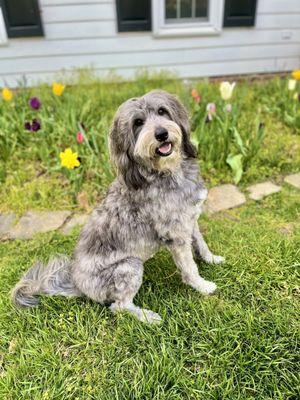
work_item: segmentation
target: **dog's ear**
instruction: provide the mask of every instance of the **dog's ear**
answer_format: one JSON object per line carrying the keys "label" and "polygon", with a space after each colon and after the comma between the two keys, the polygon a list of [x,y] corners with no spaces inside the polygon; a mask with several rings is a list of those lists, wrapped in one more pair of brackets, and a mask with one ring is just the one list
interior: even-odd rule
{"label": "dog's ear", "polygon": [[190,139],[190,127],[188,113],[186,109],[179,99],[173,95],[169,95],[169,103],[171,107],[172,113],[172,119],[180,126],[182,133],[182,142],[183,150],[185,154],[188,158],[197,158],[197,152],[196,148],[192,143]]}
{"label": "dog's ear", "polygon": [[140,172],[138,166],[131,155],[134,144],[132,141],[128,126],[122,126],[120,119],[120,108],[115,116],[110,132],[109,137],[109,142],[110,156],[112,161],[116,167],[118,173],[122,176],[125,183],[128,188],[133,189],[138,189],[148,184],[145,178]]}

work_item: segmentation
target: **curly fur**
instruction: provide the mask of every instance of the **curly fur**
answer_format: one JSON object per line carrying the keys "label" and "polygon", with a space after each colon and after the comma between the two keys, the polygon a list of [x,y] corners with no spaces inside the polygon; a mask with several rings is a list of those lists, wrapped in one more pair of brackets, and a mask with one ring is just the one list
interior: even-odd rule
{"label": "curly fur", "polygon": [[[175,263],[181,272],[183,281],[204,294],[213,293],[216,288],[215,284],[200,277],[192,254],[200,257],[209,263],[218,263],[223,261],[223,257],[212,255],[198,228],[197,220],[207,193],[199,174],[195,149],[191,142],[188,115],[184,107],[177,98],[163,91],[152,91],[142,97],[128,100],[117,111],[110,133],[110,149],[111,157],[117,169],[117,177],[109,189],[106,197],[102,203],[96,207],[88,222],[82,231],[72,258],[68,260],[64,258],[53,260],[45,267],[38,264],[28,271],[17,285],[13,292],[14,303],[23,306],[35,306],[38,302],[37,294],[75,296],[84,295],[102,304],[110,304],[110,309],[114,312],[126,310],[133,314],[140,320],[150,322],[160,322],[160,316],[152,311],[139,308],[132,302],[142,283],[143,271],[143,263],[162,247],[168,248],[172,253]],[[157,140],[157,129],[164,128],[168,133],[167,143],[171,143],[172,153],[166,156],[159,154],[162,143],[161,139]]]}

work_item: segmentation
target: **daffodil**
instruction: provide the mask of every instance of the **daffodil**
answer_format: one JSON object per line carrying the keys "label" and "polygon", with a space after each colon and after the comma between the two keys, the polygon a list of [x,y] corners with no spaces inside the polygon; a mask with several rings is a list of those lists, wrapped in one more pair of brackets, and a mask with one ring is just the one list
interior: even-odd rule
{"label": "daffodil", "polygon": [[80,161],[78,159],[78,155],[77,153],[72,151],[71,148],[68,148],[64,150],[66,151],[60,153],[61,165],[61,166],[65,167],[69,169],[74,169],[74,168],[79,166],[80,165]]}
{"label": "daffodil", "polygon": [[232,96],[233,91],[236,84],[234,81],[231,85],[229,81],[223,81],[220,85],[220,90],[221,96],[223,100],[229,100]]}
{"label": "daffodil", "polygon": [[288,84],[288,90],[293,91],[294,91],[296,87],[296,83],[297,83],[295,79],[289,79]]}
{"label": "daffodil", "polygon": [[59,96],[61,96],[65,89],[65,85],[64,85],[60,83],[54,82],[52,86],[52,90],[54,95]]}
{"label": "daffodil", "polygon": [[292,75],[293,79],[298,80],[300,80],[300,70],[294,70],[292,73]]}
{"label": "daffodil", "polygon": [[11,101],[13,97],[13,93],[10,89],[6,88],[3,88],[2,92],[2,96],[4,100],[8,102],[9,101]]}

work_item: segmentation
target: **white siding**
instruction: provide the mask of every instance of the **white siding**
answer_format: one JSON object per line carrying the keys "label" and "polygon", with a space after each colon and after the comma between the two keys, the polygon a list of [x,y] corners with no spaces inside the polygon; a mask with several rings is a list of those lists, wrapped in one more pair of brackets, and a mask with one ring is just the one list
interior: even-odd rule
{"label": "white siding", "polygon": [[61,70],[68,71],[77,68],[92,67],[99,76],[104,76],[113,70],[126,78],[131,78],[138,69],[146,67],[154,71],[167,69],[184,77],[194,77],[282,71],[300,67],[300,0],[259,0],[255,28],[223,28],[220,36],[202,36],[175,38],[154,38],[151,32],[141,33],[117,33],[115,0],[40,0],[45,38],[10,39],[6,46],[0,46],[0,84],[8,84],[14,86],[25,75],[29,83],[33,84],[40,80],[51,80]]}

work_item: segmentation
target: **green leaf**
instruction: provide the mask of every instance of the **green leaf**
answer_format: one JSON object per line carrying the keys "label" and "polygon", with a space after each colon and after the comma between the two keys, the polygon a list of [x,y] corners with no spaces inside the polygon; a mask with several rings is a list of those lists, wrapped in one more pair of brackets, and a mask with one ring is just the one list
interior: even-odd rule
{"label": "green leaf", "polygon": [[233,133],[235,141],[239,149],[244,156],[245,156],[247,152],[242,139],[238,132],[236,128],[234,126],[233,131]]}
{"label": "green leaf", "polygon": [[234,183],[237,184],[241,179],[243,172],[243,168],[242,161],[243,155],[241,154],[236,155],[230,154],[229,154],[226,160],[227,163],[231,168],[234,174]]}

